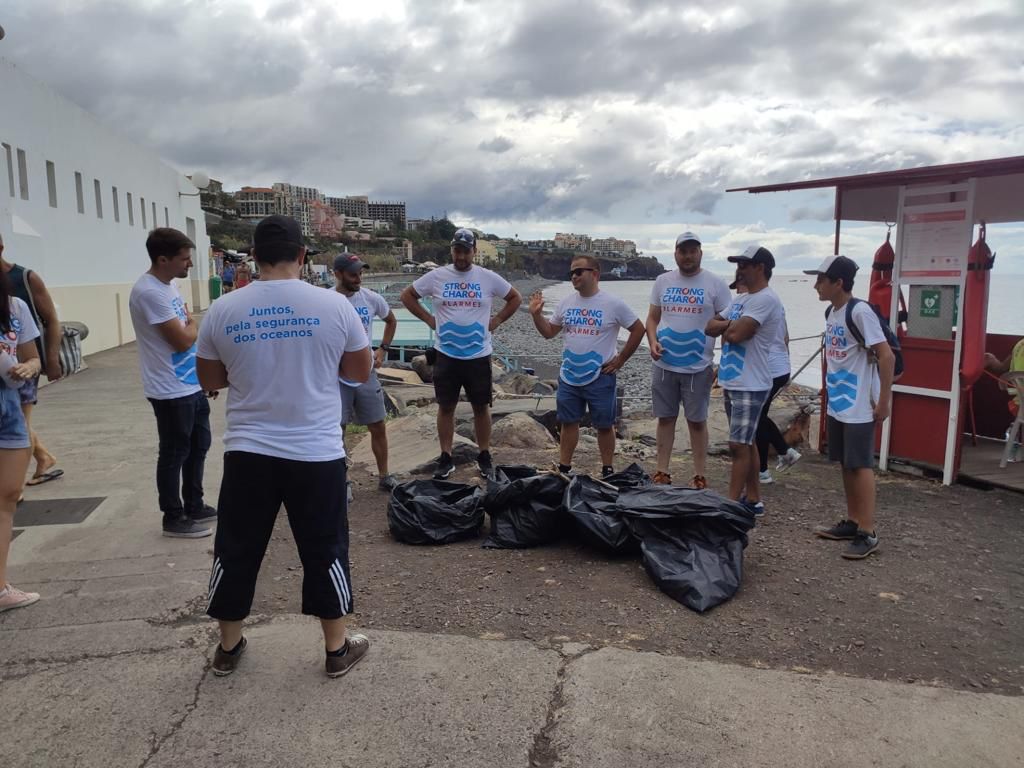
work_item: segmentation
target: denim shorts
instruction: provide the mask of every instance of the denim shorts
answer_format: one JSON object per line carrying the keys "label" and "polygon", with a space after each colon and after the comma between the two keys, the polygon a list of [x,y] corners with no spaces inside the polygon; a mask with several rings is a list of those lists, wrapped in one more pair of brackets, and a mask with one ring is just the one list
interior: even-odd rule
{"label": "denim shorts", "polygon": [[0,385],[0,449],[22,449],[31,447],[31,442],[21,405],[20,391]]}
{"label": "denim shorts", "polygon": [[602,373],[594,381],[582,386],[571,385],[562,380],[559,381],[556,397],[556,409],[558,423],[577,423],[582,419],[585,410],[589,408],[592,426],[598,429],[605,429],[613,426],[615,418],[616,392],[616,375]]}

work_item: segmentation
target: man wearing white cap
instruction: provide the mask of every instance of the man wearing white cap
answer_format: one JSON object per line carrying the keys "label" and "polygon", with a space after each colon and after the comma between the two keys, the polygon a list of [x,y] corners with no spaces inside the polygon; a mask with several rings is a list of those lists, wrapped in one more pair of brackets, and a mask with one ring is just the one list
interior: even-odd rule
{"label": "man wearing white cap", "polygon": [[829,460],[841,463],[847,506],[847,518],[830,527],[818,527],[814,533],[826,539],[851,541],[841,556],[848,559],[863,559],[877,550],[879,541],[874,526],[876,499],[874,468],[875,427],[889,416],[891,408],[891,391],[896,358],[887,341],[878,316],[868,303],[851,297],[857,264],[845,256],[835,255],[826,259],[818,269],[804,271],[816,276],[815,289],[820,300],[830,302],[826,315],[825,352],[826,356],[827,432]]}
{"label": "man wearing white cap", "polygon": [[694,467],[693,488],[706,488],[705,472],[708,438],[706,423],[714,374],[712,365],[715,340],[704,332],[708,321],[728,308],[731,302],[731,295],[724,280],[701,268],[702,252],[700,237],[691,232],[684,232],[676,238],[675,259],[678,269],[659,275],[652,289],[646,329],[652,360],[652,395],[653,413],[657,420],[657,469],[653,479],[656,484],[671,484],[669,468],[680,404],[686,418]]}
{"label": "man wearing white cap", "polygon": [[[724,341],[718,377],[725,393],[725,406],[730,428],[729,447],[732,460],[729,493],[730,498],[744,501],[757,517],[766,512],[760,499],[759,468],[755,440],[757,424],[772,387],[769,357],[773,339],[779,334],[779,325],[785,321],[782,302],[768,284],[775,265],[774,257],[768,249],[757,245],[749,247],[742,255],[729,257],[729,261],[737,265],[737,286],[747,289],[733,300],[726,318],[716,317],[707,324],[706,332],[712,337],[722,336]],[[740,499],[745,490],[745,499]]]}

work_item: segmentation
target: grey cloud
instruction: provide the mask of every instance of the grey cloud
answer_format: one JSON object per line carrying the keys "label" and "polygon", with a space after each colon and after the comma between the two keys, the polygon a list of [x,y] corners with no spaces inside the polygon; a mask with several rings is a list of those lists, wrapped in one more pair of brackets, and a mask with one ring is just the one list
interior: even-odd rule
{"label": "grey cloud", "polygon": [[489,141],[483,141],[477,146],[480,150],[497,154],[501,154],[511,149],[514,145],[513,141],[501,136],[497,136]]}
{"label": "grey cloud", "polygon": [[801,221],[830,221],[834,219],[834,206],[829,206],[818,208],[814,208],[807,206],[802,206],[789,209],[789,221],[793,223]]}
{"label": "grey cloud", "polygon": [[718,201],[722,198],[722,193],[708,190],[702,190],[692,194],[688,199],[686,204],[688,209],[706,215],[712,215]]}

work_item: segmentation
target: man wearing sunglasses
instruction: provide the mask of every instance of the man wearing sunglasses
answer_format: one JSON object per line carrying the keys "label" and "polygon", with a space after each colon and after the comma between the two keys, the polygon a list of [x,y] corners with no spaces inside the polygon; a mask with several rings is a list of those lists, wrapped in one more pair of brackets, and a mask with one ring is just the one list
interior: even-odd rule
{"label": "man wearing sunglasses", "polygon": [[773,382],[769,361],[773,341],[780,333],[780,326],[784,321],[784,310],[780,299],[768,285],[775,264],[774,257],[768,249],[756,245],[750,247],[739,256],[731,256],[727,260],[737,265],[736,286],[747,290],[735,297],[724,319],[720,314],[708,322],[705,333],[710,336],[724,338],[718,378],[724,390],[726,411],[730,427],[729,448],[732,459],[729,497],[740,501],[745,488],[745,502],[756,516],[763,516],[765,509],[760,499],[759,466],[755,437],[761,412],[770,394]]}
{"label": "man wearing sunglasses", "polygon": [[[613,473],[616,373],[636,350],[644,334],[644,325],[621,299],[599,290],[600,270],[598,260],[589,256],[578,256],[571,261],[570,276],[575,292],[562,299],[549,321],[543,315],[544,300],[541,293],[532,294],[529,307],[535,326],[547,340],[564,330],[564,347],[556,400],[558,421],[560,425],[559,471],[569,473],[579,436],[579,424],[585,409],[589,409],[592,424],[597,431],[603,477]],[[630,334],[621,352],[616,352],[619,328],[628,328]]]}
{"label": "man wearing sunglasses", "polygon": [[[438,408],[437,425],[441,453],[436,462],[435,479],[448,478],[455,470],[452,454],[455,426],[455,409],[463,388],[473,409],[475,437],[479,448],[478,467],[482,476],[489,477],[494,473],[490,451],[492,386],[491,359],[492,348],[491,333],[514,314],[522,300],[518,291],[499,275],[472,262],[476,252],[476,237],[472,230],[460,228],[454,234],[451,244],[452,265],[436,268],[419,278],[401,294],[401,301],[410,312],[436,331],[436,360],[433,367],[433,381]],[[494,297],[504,298],[506,304],[495,316],[490,316]],[[420,297],[430,297],[433,302],[433,314],[420,304]]]}

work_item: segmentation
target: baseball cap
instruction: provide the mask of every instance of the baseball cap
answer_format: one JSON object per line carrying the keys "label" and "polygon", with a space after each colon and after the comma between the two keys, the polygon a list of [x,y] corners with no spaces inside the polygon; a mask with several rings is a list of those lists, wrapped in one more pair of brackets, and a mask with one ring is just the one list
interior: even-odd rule
{"label": "baseball cap", "polygon": [[472,230],[465,228],[461,228],[456,230],[451,241],[451,246],[463,246],[470,249],[475,248],[476,242],[476,236]]}
{"label": "baseball cap", "polygon": [[750,262],[757,264],[762,264],[773,270],[775,266],[775,261],[771,252],[767,249],[758,245],[752,245],[745,250],[742,254],[728,257],[728,261],[733,263]]}
{"label": "baseball cap", "polygon": [[304,245],[301,234],[301,230],[297,221],[289,217],[278,215],[272,215],[263,219],[256,225],[253,237],[253,245],[257,247],[278,243],[288,243],[300,246]]}
{"label": "baseball cap", "polygon": [[853,260],[843,255],[833,255],[826,258],[817,269],[808,270],[804,270],[804,274],[813,275],[821,274],[832,280],[844,279],[853,280],[859,268]]}
{"label": "baseball cap", "polygon": [[349,272],[357,272],[363,269],[367,265],[355,253],[342,253],[335,258],[333,267],[334,271]]}
{"label": "baseball cap", "polygon": [[692,241],[700,245],[702,240],[694,233],[690,231],[685,231],[677,237],[675,242],[676,248],[686,242]]}

